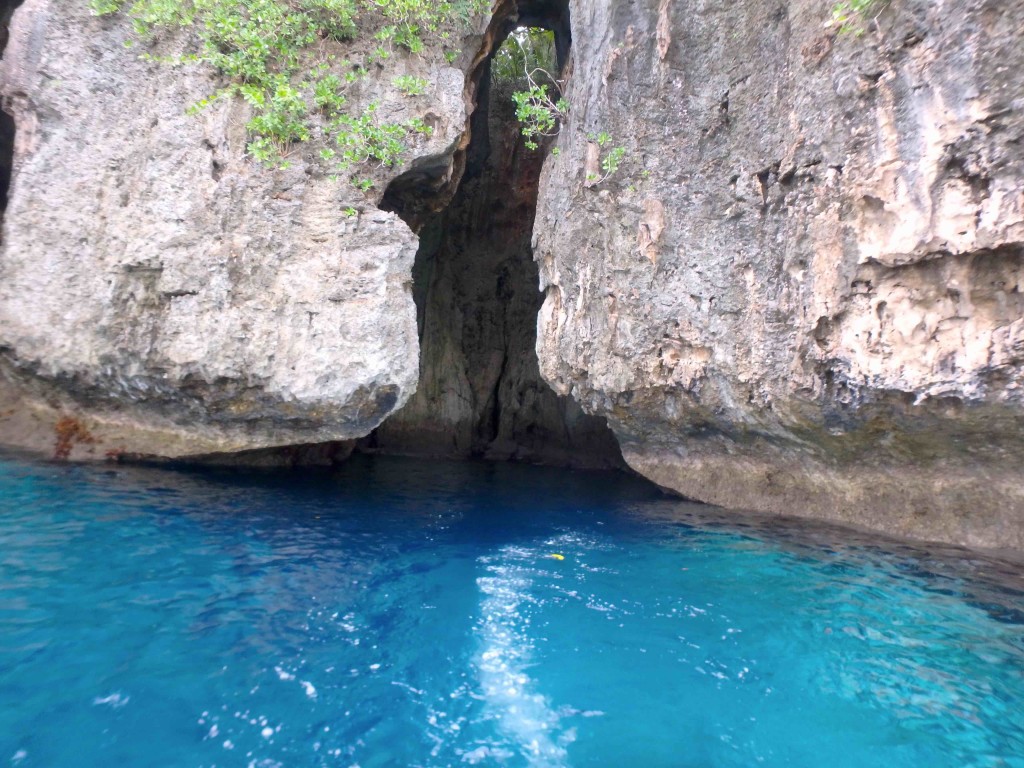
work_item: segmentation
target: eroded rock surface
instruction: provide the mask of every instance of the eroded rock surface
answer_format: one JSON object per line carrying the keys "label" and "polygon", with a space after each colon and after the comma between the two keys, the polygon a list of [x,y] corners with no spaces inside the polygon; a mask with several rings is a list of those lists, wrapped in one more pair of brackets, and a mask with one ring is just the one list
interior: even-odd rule
{"label": "eroded rock surface", "polygon": [[[1024,83],[1024,2],[894,0],[862,36],[826,29],[832,4],[806,0],[699,3],[682,0],[572,2],[574,69],[567,86],[571,114],[559,140],[561,154],[546,165],[534,235],[546,296],[537,338],[542,373],[557,389],[609,418],[631,467],[686,496],[727,506],[829,518],[920,537],[978,545],[1024,547]],[[594,184],[603,157],[617,144],[627,149],[622,166],[610,179]],[[592,139],[602,131],[612,137],[603,149]]]}
{"label": "eroded rock surface", "polygon": [[[366,434],[408,399],[417,385],[418,347],[410,274],[418,240],[397,215],[377,209],[375,195],[365,196],[297,150],[287,171],[264,170],[245,157],[245,107],[223,99],[195,117],[185,109],[218,87],[210,72],[196,66],[169,66],[145,61],[124,45],[130,25],[118,17],[94,19],[83,2],[27,0],[14,17],[0,78],[6,107],[16,118],[15,177],[6,216],[0,277],[0,427],[6,442],[44,449],[54,441],[54,425],[71,417],[93,438],[73,443],[73,454],[123,452],[176,456],[353,438]],[[378,99],[378,114],[394,123],[420,116],[435,129],[406,159],[429,158],[443,171],[465,130],[467,112],[462,71],[448,66],[440,53],[418,57],[396,56],[349,96],[353,110]],[[390,84],[397,73],[423,76],[433,90],[421,98],[407,98]],[[180,38],[157,39],[157,54],[181,52]],[[382,192],[389,177],[379,171],[377,189]]]}

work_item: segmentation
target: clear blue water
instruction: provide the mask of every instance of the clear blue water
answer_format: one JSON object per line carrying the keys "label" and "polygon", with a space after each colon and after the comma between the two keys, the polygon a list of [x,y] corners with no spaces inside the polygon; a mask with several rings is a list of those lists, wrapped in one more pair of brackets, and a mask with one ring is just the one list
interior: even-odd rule
{"label": "clear blue water", "polygon": [[0,459],[0,765],[47,766],[740,766],[919,767],[1024,766],[1024,594],[1015,568],[995,561],[882,545],[838,529],[710,520],[707,511],[669,500],[628,478],[508,466],[359,459],[339,471],[249,474],[73,467]]}

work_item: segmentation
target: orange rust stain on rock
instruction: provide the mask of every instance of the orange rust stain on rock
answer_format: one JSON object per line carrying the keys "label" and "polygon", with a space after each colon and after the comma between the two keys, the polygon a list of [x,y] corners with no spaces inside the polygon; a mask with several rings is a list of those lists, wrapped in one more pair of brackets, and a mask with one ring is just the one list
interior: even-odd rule
{"label": "orange rust stain on rock", "polygon": [[60,419],[54,426],[56,440],[54,448],[54,458],[58,460],[65,460],[69,458],[72,449],[75,444],[93,444],[97,442],[95,437],[91,433],[77,418],[66,416]]}

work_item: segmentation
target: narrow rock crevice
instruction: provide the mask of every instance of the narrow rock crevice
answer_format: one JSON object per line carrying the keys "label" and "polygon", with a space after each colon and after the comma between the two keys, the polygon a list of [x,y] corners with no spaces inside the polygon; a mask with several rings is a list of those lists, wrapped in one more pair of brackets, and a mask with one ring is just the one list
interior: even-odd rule
{"label": "narrow rock crevice", "polygon": [[[14,117],[6,111],[8,105],[4,104],[3,109],[0,113],[0,242],[2,242],[2,228],[3,218],[7,208],[9,191],[13,173],[13,162],[16,128]],[[16,9],[22,4],[23,0],[0,0],[0,59],[2,59],[9,39],[9,27],[11,19]]]}
{"label": "narrow rock crevice", "polygon": [[567,2],[504,2],[485,38],[486,52],[473,72],[475,108],[469,128],[469,140],[456,163],[460,181],[448,204],[439,207],[426,174],[405,174],[388,190],[383,202],[420,233],[420,246],[413,272],[421,349],[419,389],[411,401],[360,444],[362,450],[413,455],[519,460],[571,466],[622,467],[618,444],[603,419],[585,414],[572,399],[557,396],[541,377],[535,350],[537,316],[543,300],[531,242],[541,171],[550,146],[531,151],[525,147],[507,83],[491,83],[491,61],[503,41],[518,27],[538,27],[553,30],[559,67],[567,62],[571,45]]}

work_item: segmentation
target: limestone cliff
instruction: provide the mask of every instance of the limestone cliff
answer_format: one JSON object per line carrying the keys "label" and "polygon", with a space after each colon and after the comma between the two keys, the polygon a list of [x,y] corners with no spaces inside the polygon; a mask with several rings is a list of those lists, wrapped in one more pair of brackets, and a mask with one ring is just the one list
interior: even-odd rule
{"label": "limestone cliff", "polygon": [[[891,0],[861,34],[828,28],[831,4],[813,0],[722,2],[588,0],[572,3],[574,67],[566,89],[571,108],[559,142],[561,154],[546,165],[535,231],[544,290],[538,346],[542,372],[558,391],[608,417],[631,467],[688,497],[733,507],[840,520],[925,538],[992,546],[1024,547],[1024,34],[1024,2]],[[605,151],[589,138],[603,131],[627,151],[621,170],[602,184],[587,183]]]}
{"label": "limestone cliff", "polygon": [[[377,191],[366,196],[320,169],[308,149],[294,151],[288,170],[266,170],[246,157],[245,106],[240,100],[220,100],[196,116],[185,111],[217,86],[211,72],[196,65],[170,66],[141,59],[138,50],[125,48],[131,26],[123,17],[95,18],[81,1],[27,0],[15,13],[0,75],[6,108],[16,121],[15,176],[5,220],[0,275],[0,427],[8,443],[52,448],[54,424],[72,418],[93,440],[73,441],[74,455],[112,451],[174,456],[353,438],[365,435],[412,394],[417,382],[418,343],[410,277],[418,239],[398,216],[375,207],[388,181],[419,161],[450,168],[466,125],[465,76],[440,56],[396,57],[348,96],[356,110],[373,100],[390,119],[422,118],[434,128],[398,168],[376,172]],[[398,73],[423,77],[432,91],[409,99],[389,84]],[[164,35],[151,45],[159,56],[183,51],[182,38]]]}

